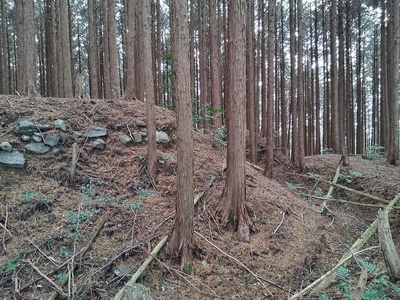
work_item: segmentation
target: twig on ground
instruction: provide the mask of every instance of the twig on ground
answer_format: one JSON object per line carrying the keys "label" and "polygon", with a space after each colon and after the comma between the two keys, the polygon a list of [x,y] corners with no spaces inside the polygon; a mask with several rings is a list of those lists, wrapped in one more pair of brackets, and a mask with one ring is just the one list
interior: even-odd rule
{"label": "twig on ground", "polygon": [[196,231],[194,231],[194,233],[203,239],[209,244],[215,248],[223,254],[237,263],[238,265],[242,267],[252,275],[266,290],[271,296],[273,296],[266,286],[265,285],[255,273],[250,270],[250,269],[237,259],[228,254],[221,249],[206,238],[202,235]]}
{"label": "twig on ground", "polygon": [[11,236],[12,236],[11,232],[7,229],[8,217],[8,206],[6,203],[6,214],[4,224],[3,226],[0,222],[1,227],[5,230],[3,230],[3,235],[2,242],[4,251],[7,251],[7,248],[5,243],[6,241],[6,232]]}
{"label": "twig on ground", "polygon": [[15,125],[14,127],[7,131],[1,135],[0,136],[1,137],[2,137],[13,131],[16,127]]}
{"label": "twig on ground", "polygon": [[28,238],[27,237],[27,241],[31,243],[38,251],[48,259],[51,263],[55,265],[59,264],[59,262],[58,262],[53,258],[48,256],[34,243]]}
{"label": "twig on ground", "polygon": [[283,223],[285,216],[286,212],[285,211],[281,211],[282,217],[281,221],[275,230],[273,231],[272,235],[275,235]]}
{"label": "twig on ground", "polygon": [[[79,260],[81,261],[84,256],[91,247],[92,243],[93,243],[97,236],[104,226],[105,223],[107,219],[103,219],[100,223],[96,230],[84,248],[80,251]],[[55,292],[47,299],[50,300],[54,300],[58,297],[58,293],[56,292]],[[63,287],[69,280],[68,278],[61,283],[61,287]],[[75,264],[72,269],[72,271],[74,271],[79,267],[77,266],[79,265]]]}
{"label": "twig on ground", "polygon": [[128,125],[127,123],[126,125],[127,129],[132,140],[134,141],[134,138]]}
{"label": "twig on ground", "polygon": [[93,125],[94,123],[87,115],[83,113],[83,116],[89,120]]}
{"label": "twig on ground", "polygon": [[195,289],[201,293],[206,295],[210,295],[209,294],[202,291],[198,288],[191,282],[185,277],[188,277],[199,282],[202,286],[203,285],[209,289],[213,295],[214,296],[218,299],[220,299],[220,298],[209,286],[189,275],[181,271],[170,267],[165,264],[156,257],[154,259],[159,263],[171,273],[174,272],[179,276],[182,278]]}
{"label": "twig on ground", "polygon": [[72,186],[74,185],[76,176],[76,171],[78,159],[78,148],[77,143],[74,143],[72,147],[72,159],[70,172],[69,179],[69,185]]}
{"label": "twig on ground", "polygon": [[53,286],[57,292],[58,293],[64,296],[64,297],[68,297],[69,296],[65,293],[64,292],[60,286],[58,285],[52,280],[43,273],[29,260],[24,260],[22,261],[27,263],[41,276]]}

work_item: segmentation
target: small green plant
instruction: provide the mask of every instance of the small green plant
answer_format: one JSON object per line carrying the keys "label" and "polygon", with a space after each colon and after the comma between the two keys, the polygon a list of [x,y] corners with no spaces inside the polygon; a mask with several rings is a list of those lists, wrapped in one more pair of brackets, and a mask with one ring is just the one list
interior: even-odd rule
{"label": "small green plant", "polygon": [[19,265],[19,263],[20,259],[24,257],[29,252],[27,249],[21,248],[23,249],[18,250],[17,254],[11,259],[6,262],[3,268],[4,272],[8,275],[12,273],[16,270]]}
{"label": "small green plant", "polygon": [[285,182],[285,185],[292,190],[297,190],[301,188],[301,184],[293,184],[289,182]]}
{"label": "small green plant", "polygon": [[64,273],[58,273],[60,274],[55,274],[54,277],[58,283],[61,283],[67,280],[68,278],[68,274]]}
{"label": "small green plant", "polygon": [[365,158],[373,160],[383,158],[386,156],[385,149],[383,146],[375,145],[370,145],[372,146],[368,146],[363,156]]}
{"label": "small green plant", "polygon": [[[197,98],[192,98],[192,107],[194,108],[192,114],[192,118],[194,127],[197,128],[200,123],[204,121],[208,123],[210,123],[211,120],[216,118],[220,118],[223,114],[224,110],[223,109],[219,109],[213,108],[211,103],[206,103],[204,107],[199,106],[199,99]],[[200,107],[197,109],[195,108]]]}
{"label": "small green plant", "polygon": [[349,184],[351,184],[356,178],[360,178],[364,176],[359,172],[352,172],[352,173],[348,175],[341,174],[340,173],[338,178],[343,181]]}
{"label": "small green plant", "polygon": [[211,136],[214,142],[215,142],[225,147],[227,146],[226,137],[227,139],[227,131],[225,126],[223,126],[215,129],[211,132]]}
{"label": "small green plant", "polygon": [[323,146],[322,153],[323,154],[332,154],[333,152],[333,148],[330,148],[325,146],[324,148]]}
{"label": "small green plant", "polygon": [[19,215],[19,218],[23,220],[27,219],[35,213],[35,211],[45,211],[49,209],[55,201],[54,199],[46,197],[45,195],[38,193],[35,191],[30,191],[26,192],[24,197],[21,201],[22,204],[18,211]]}
{"label": "small green plant", "polygon": [[[369,275],[373,277],[369,282],[364,291],[362,298],[364,300],[391,299],[388,293],[395,294],[400,297],[400,287],[389,281],[388,275],[375,265],[356,257],[356,260],[362,268],[367,270]],[[355,282],[352,280],[350,272],[342,266],[338,268],[336,278],[334,282],[339,289],[342,295],[342,299],[352,299],[352,292],[354,288],[352,285]],[[326,295],[322,295],[319,300],[332,300],[332,298]]]}

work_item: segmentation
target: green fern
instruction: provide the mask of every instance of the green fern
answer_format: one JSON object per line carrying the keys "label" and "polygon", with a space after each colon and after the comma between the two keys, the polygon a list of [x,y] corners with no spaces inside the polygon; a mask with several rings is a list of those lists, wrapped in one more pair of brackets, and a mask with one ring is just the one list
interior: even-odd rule
{"label": "green fern", "polygon": [[[388,275],[378,267],[360,258],[355,258],[362,268],[364,268],[374,277],[369,283],[366,287],[362,297],[363,300],[386,300],[399,299],[399,297],[391,298],[387,295],[389,292],[398,296],[400,296],[400,287],[396,285],[389,281]],[[339,288],[342,295],[342,299],[351,299],[352,285],[351,287],[352,281],[350,272],[342,266],[338,268],[336,278],[333,283]],[[326,295],[322,295],[319,300],[330,300],[333,299]]]}
{"label": "green fern", "polygon": [[350,272],[345,268],[341,266],[340,266],[337,271],[335,282],[339,288],[339,289],[343,295],[343,299],[351,299],[351,281],[352,283]]}
{"label": "green fern", "polygon": [[380,268],[375,265],[368,262],[360,258],[356,257],[357,262],[359,263],[361,267],[365,269],[372,275],[376,276],[380,276],[384,273]]}

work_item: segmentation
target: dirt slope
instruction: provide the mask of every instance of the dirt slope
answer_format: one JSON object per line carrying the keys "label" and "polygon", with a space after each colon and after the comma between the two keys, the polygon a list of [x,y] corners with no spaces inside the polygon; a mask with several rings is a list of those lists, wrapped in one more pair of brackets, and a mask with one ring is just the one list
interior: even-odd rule
{"label": "dirt slope", "polygon": [[[172,141],[166,145],[158,145],[159,163],[159,174],[155,188],[150,185],[145,174],[146,143],[124,146],[117,140],[121,133],[129,134],[137,129],[136,121],[145,121],[145,108],[141,102],[116,100],[34,99],[1,96],[0,101],[0,141],[10,141],[15,149],[24,153],[27,161],[25,169],[8,169],[0,166],[0,216],[2,243],[0,250],[0,293],[6,299],[45,299],[54,291],[54,287],[33,269],[31,263],[59,285],[65,279],[72,264],[79,266],[72,279],[76,285],[69,290],[82,299],[110,299],[119,290],[163,236],[170,232],[173,222],[175,193],[176,160],[175,113],[157,107],[157,129],[168,133]],[[249,164],[247,170],[247,190],[248,208],[253,230],[250,243],[241,242],[231,228],[221,229],[214,215],[216,205],[223,190],[225,149],[208,135],[194,131],[195,149],[195,194],[202,192],[213,176],[217,179],[196,206],[195,230],[208,241],[197,235],[193,276],[184,276],[177,271],[178,261],[165,257],[163,252],[138,281],[150,288],[154,299],[284,299],[328,271],[376,217],[377,208],[364,207],[329,201],[328,206],[335,216],[324,216],[319,213],[322,201],[313,197],[317,181],[299,176],[294,168],[278,155],[274,172],[276,180],[269,180],[263,177],[262,172]],[[68,134],[77,131],[84,132],[91,127],[105,127],[108,131],[105,150],[91,150],[90,140],[70,138],[66,143],[44,155],[30,154],[25,151],[23,142],[13,132],[16,122],[22,118],[42,123],[50,123],[59,118],[66,120]],[[350,157],[350,167],[343,168],[343,173],[349,176],[346,185],[391,200],[400,190],[400,172],[398,166],[388,166],[384,160],[365,160],[360,157]],[[335,155],[308,157],[306,161],[310,171],[328,180],[332,178],[340,157]],[[67,185],[73,145],[76,140],[80,151],[76,185],[73,189]],[[85,256],[79,261],[78,255],[104,219],[105,224]],[[373,202],[336,189],[334,198],[365,203]],[[364,255],[372,262],[384,268],[377,249]],[[391,215],[392,231],[398,232],[400,225],[398,217]],[[226,254],[237,259],[258,276],[258,280]],[[326,194],[328,185],[318,184]],[[373,246],[378,244],[375,236],[370,242]],[[397,233],[395,243],[400,245]]]}

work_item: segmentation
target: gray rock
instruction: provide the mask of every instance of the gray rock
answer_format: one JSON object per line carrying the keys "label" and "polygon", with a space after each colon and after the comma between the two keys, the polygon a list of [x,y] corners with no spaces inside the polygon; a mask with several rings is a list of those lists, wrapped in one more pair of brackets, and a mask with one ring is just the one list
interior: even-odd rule
{"label": "gray rock", "polygon": [[72,135],[73,138],[78,138],[82,136],[82,134],[80,132],[74,131]]}
{"label": "gray rock", "polygon": [[51,148],[48,146],[42,143],[30,143],[25,146],[25,148],[31,152],[38,154],[43,154],[49,152]]}
{"label": "gray rock", "polygon": [[135,142],[140,143],[142,142],[143,138],[143,136],[139,133],[135,133],[134,132],[133,137],[135,141]]}
{"label": "gray rock", "polygon": [[21,138],[22,141],[27,142],[30,140],[30,136],[26,135],[22,135]]}
{"label": "gray rock", "polygon": [[90,137],[88,138],[95,137],[102,137],[107,136],[107,130],[103,128],[97,127],[98,128],[94,128],[87,130],[85,134],[84,133],[84,137]]}
{"label": "gray rock", "polygon": [[119,136],[119,142],[124,145],[128,144],[133,140],[127,135],[123,134]]}
{"label": "gray rock", "polygon": [[142,137],[146,137],[147,136],[147,132],[141,131],[139,133]]}
{"label": "gray rock", "polygon": [[146,127],[146,123],[143,121],[136,121],[136,126],[141,127]]}
{"label": "gray rock", "polygon": [[59,144],[63,144],[67,141],[68,137],[67,133],[63,132],[61,132],[60,135],[60,139]]}
{"label": "gray rock", "polygon": [[15,168],[23,168],[25,163],[25,159],[22,153],[18,152],[19,151],[16,151],[12,152],[0,152],[0,164]]}
{"label": "gray rock", "polygon": [[34,141],[40,143],[38,142],[42,142],[42,135],[40,133],[36,132],[35,132],[32,137],[32,138]]}
{"label": "gray rock", "polygon": [[167,133],[166,133],[162,131],[156,131],[156,142],[159,143],[163,143],[165,144],[169,142],[170,141],[168,136]]}
{"label": "gray rock", "polygon": [[92,145],[92,149],[104,149],[106,144],[104,140],[100,139],[95,139],[97,140],[93,141]]}
{"label": "gray rock", "polygon": [[44,144],[52,147],[56,146],[60,140],[60,135],[56,134],[57,135],[46,135],[45,139],[44,140]]}
{"label": "gray rock", "polygon": [[150,292],[150,289],[145,286],[141,284],[135,283],[131,284],[127,284],[123,289],[122,295],[122,299],[131,300],[149,300],[153,299]]}
{"label": "gray rock", "polygon": [[36,123],[36,124],[30,121],[26,120],[22,120],[18,122],[18,125],[15,131],[18,134],[29,134],[33,132],[46,131],[51,129],[51,126],[47,124],[42,124]]}
{"label": "gray rock", "polygon": [[65,121],[61,119],[58,119],[54,121],[54,124],[57,129],[61,129],[62,131],[66,131],[66,125]]}
{"label": "gray rock", "polygon": [[1,142],[0,145],[0,149],[4,151],[11,152],[12,152],[12,145],[8,142]]}

